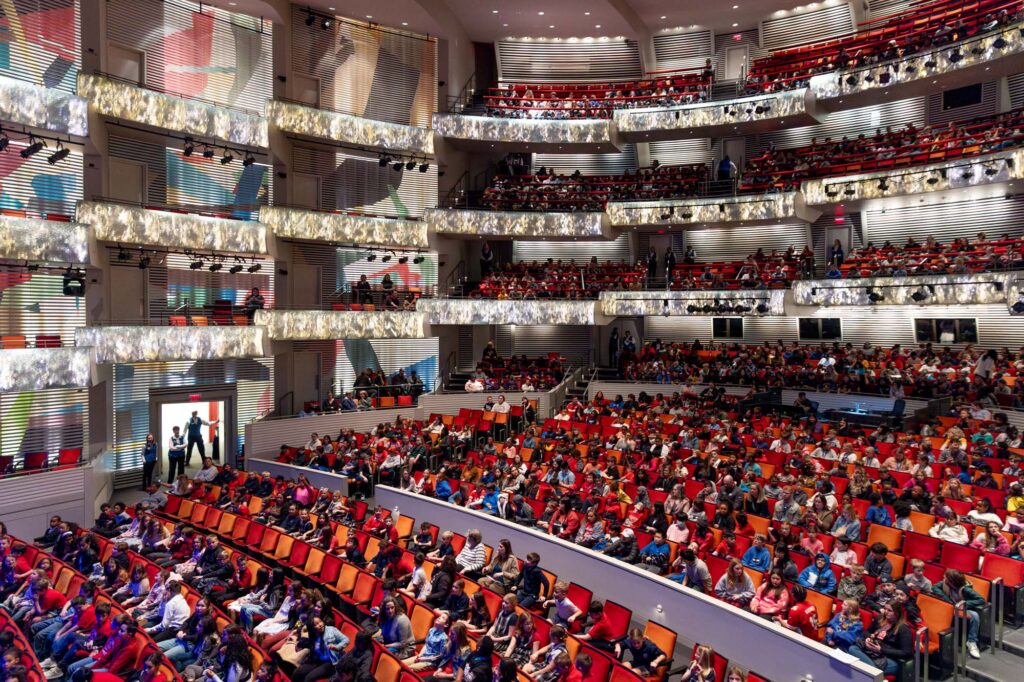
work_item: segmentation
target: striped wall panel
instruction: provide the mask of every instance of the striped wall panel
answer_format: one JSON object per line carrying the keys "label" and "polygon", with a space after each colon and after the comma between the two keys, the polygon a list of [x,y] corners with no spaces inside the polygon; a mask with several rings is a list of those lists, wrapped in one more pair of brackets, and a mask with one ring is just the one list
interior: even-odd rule
{"label": "striped wall panel", "polygon": [[520,326],[509,329],[511,341],[511,352],[517,356],[524,355],[529,358],[546,357],[548,353],[557,352],[573,365],[578,365],[590,362],[591,349],[596,348],[595,341],[596,327],[580,326],[557,326],[535,325],[526,327]]}
{"label": "striped wall panel", "polygon": [[958,237],[972,238],[982,229],[993,239],[1005,233],[1015,237],[1024,235],[1024,196],[1017,195],[1008,200],[1002,197],[984,198],[968,202],[948,202],[889,209],[883,212],[878,210],[867,211],[864,215],[865,239],[879,245],[890,239],[894,244],[904,243],[910,235],[921,241],[930,234],[935,236],[940,242],[947,243]]}
{"label": "striped wall panel", "polygon": [[990,81],[982,84],[981,93],[981,101],[977,104],[947,109],[943,109],[943,92],[931,93],[928,97],[928,123],[933,125],[946,123],[952,121],[958,121],[987,116],[997,113],[998,97],[998,82]]}
{"label": "striped wall panel", "polygon": [[756,28],[744,31],[719,34],[715,36],[715,50],[714,63],[718,74],[724,74],[726,65],[726,53],[729,48],[744,46],[748,47],[748,65],[756,59],[770,55],[770,50],[761,47],[759,32]]}
{"label": "striped wall panel", "polygon": [[[685,237],[684,230],[674,230],[668,234],[672,249],[677,258],[677,262],[682,260],[685,252]],[[649,250],[652,237],[657,234],[654,232],[645,231],[637,233],[637,260],[642,256],[645,257]],[[655,248],[658,253],[659,259],[663,259],[664,255],[664,248],[659,249]],[[663,267],[663,261],[659,260],[659,267]]]}
{"label": "striped wall panel", "polygon": [[513,262],[528,261],[544,262],[549,258],[567,261],[573,259],[582,267],[590,260],[591,256],[596,256],[601,261],[632,262],[633,257],[628,233],[622,233],[615,240],[607,241],[562,242],[554,241],[513,241]]}
{"label": "striped wall panel", "polygon": [[680,165],[701,163],[706,164],[712,163],[714,159],[714,150],[710,138],[700,138],[695,139],[649,142],[649,156],[652,161],[656,159],[663,165]]}
{"label": "striped wall panel", "polygon": [[851,5],[845,3],[812,11],[782,17],[765,19],[761,23],[761,46],[767,49],[775,50],[789,46],[819,42],[855,31],[855,20]]}
{"label": "striped wall panel", "polygon": [[[862,308],[842,307],[818,308],[807,307],[790,309],[786,317],[744,318],[744,342],[755,343],[798,340],[798,320],[799,316],[842,319],[842,341],[860,345],[866,343],[883,346],[898,344],[914,347],[917,343],[914,332],[914,319],[972,318],[977,320],[979,347],[1018,347],[1024,331],[1024,317],[1010,317],[1004,304],[972,306],[929,306],[918,309],[909,309],[905,306],[875,306]],[[671,341],[688,342],[698,338],[705,342],[712,338],[712,317],[645,317],[645,335],[649,338],[659,337]]]}
{"label": "striped wall panel", "polygon": [[808,229],[806,224],[796,223],[758,226],[746,228],[734,226],[717,228],[689,229],[684,233],[685,248],[694,247],[699,262],[741,260],[755,253],[760,248],[768,255],[774,250],[784,252],[792,245],[799,252],[808,239]]}
{"label": "striped wall panel", "polygon": [[395,170],[390,166],[380,167],[377,156],[361,152],[333,151],[293,146],[293,170],[315,178],[319,188],[318,208],[325,210],[355,210],[392,217],[421,216],[426,208],[431,208],[437,205],[437,166],[431,163],[428,172]]}
{"label": "striped wall panel", "polygon": [[7,393],[0,394],[0,457],[11,456],[15,458],[15,463],[19,465],[25,453],[47,452],[55,462],[60,449],[80,448],[84,454],[87,450],[88,394],[87,389],[52,389],[50,390]]}
{"label": "striped wall panel", "polygon": [[654,35],[653,42],[657,70],[687,69],[703,67],[706,59],[713,56],[714,50],[714,35],[709,29],[675,33]]}
{"label": "striped wall panel", "polygon": [[183,0],[107,0],[107,41],[130,50],[144,52],[144,85],[158,91],[209,101],[222,106],[261,112],[272,93],[272,22],[258,18],[229,12],[209,5]]}
{"label": "striped wall panel", "polygon": [[2,37],[0,55],[0,75],[74,93],[80,68],[80,9],[78,0],[20,0],[0,3],[0,22]]}
{"label": "striped wall panel", "polygon": [[915,0],[868,0],[865,20],[872,20],[902,12],[908,9],[913,5],[918,4]]}
{"label": "striped wall panel", "polygon": [[534,41],[499,41],[496,45],[499,68],[499,80],[509,82],[533,83],[554,82],[610,82],[634,80],[643,76],[643,70],[639,47],[634,40],[614,40],[586,42],[543,42]]}
{"label": "striped wall panel", "polygon": [[926,100],[923,96],[899,101],[842,111],[831,112],[824,123],[757,135],[757,154],[762,153],[772,141],[780,150],[809,144],[814,137],[820,141],[828,136],[837,141],[845,136],[855,137],[861,134],[869,136],[874,134],[877,129],[891,127],[897,130],[912,122],[919,128],[925,125],[927,119]]}
{"label": "striped wall panel", "polygon": [[244,443],[244,425],[263,416],[276,407],[274,392],[274,358],[269,358],[231,360],[181,361],[153,363],[118,364],[113,367],[113,446],[115,475],[114,484],[116,488],[137,485],[141,482],[142,448],[147,434],[158,426],[149,421],[150,388],[179,387],[222,387],[226,384],[235,384],[237,389],[236,419],[237,437],[236,451],[240,451]]}
{"label": "striped wall panel", "polygon": [[220,163],[221,151],[212,159],[205,159],[198,150],[189,157],[185,157],[181,149],[110,134],[108,148],[111,157],[145,165],[145,203],[158,206],[198,207],[234,209],[234,217],[248,219],[257,217],[251,207],[272,204],[272,185],[269,181],[271,167],[261,162],[244,168],[239,158],[227,165]]}
{"label": "striped wall panel", "polygon": [[338,17],[326,31],[317,22],[307,27],[305,7],[297,4],[291,6],[291,69],[296,78],[311,80],[311,85],[319,94],[318,101],[306,102],[326,109],[371,119],[416,126],[428,126],[437,101],[437,39]]}
{"label": "striped wall panel", "polygon": [[434,337],[425,339],[348,340],[293,342],[293,352],[319,352],[321,356],[321,389],[323,398],[329,389],[339,396],[353,390],[353,385],[358,375],[365,369],[382,370],[390,376],[402,368],[409,377],[414,370],[424,383],[426,392],[433,390],[438,371],[439,339]]}
{"label": "striped wall panel", "polygon": [[83,198],[83,157],[79,150],[73,148],[69,156],[55,165],[50,165],[46,159],[55,149],[54,143],[47,142],[47,148],[26,160],[19,155],[27,145],[26,141],[12,139],[6,151],[0,153],[0,209],[23,213],[25,217],[44,218],[50,214],[70,217],[74,215],[76,202]]}
{"label": "striped wall panel", "polygon": [[28,271],[24,268],[0,266],[0,336],[25,336],[33,346],[37,335],[59,335],[64,346],[74,345],[74,329],[86,324],[86,307],[84,297],[63,296],[63,274],[57,270],[48,271],[44,270]]}
{"label": "striped wall panel", "polygon": [[1024,107],[1024,73],[1020,73],[1008,77],[1007,79],[1010,101],[1009,105],[1011,109]]}
{"label": "striped wall panel", "polygon": [[815,257],[815,271],[823,276],[826,269],[830,230],[845,228],[849,229],[849,242],[851,248],[861,248],[864,243],[862,217],[860,213],[842,214],[843,223],[837,223],[835,214],[826,213],[821,216],[810,226],[811,234],[811,247]]}
{"label": "striped wall panel", "polygon": [[625,144],[621,152],[602,154],[533,154],[533,170],[541,168],[552,169],[559,174],[571,175],[577,170],[586,175],[609,175],[622,174],[630,170],[635,171],[638,167],[637,150],[635,144]]}

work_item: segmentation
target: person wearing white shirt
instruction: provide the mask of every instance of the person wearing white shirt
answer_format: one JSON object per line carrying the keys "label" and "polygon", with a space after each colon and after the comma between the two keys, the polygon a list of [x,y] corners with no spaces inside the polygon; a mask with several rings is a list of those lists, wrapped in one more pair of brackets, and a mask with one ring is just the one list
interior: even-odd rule
{"label": "person wearing white shirt", "polygon": [[792,452],[792,448],[788,441],[778,438],[773,440],[771,444],[769,449],[770,451],[779,452],[790,453]]}
{"label": "person wearing white shirt", "polygon": [[827,354],[820,358],[818,362],[818,366],[822,368],[827,368],[834,367],[836,363],[835,358],[829,354]]}
{"label": "person wearing white shirt", "polygon": [[185,598],[181,592],[181,583],[177,581],[172,581],[167,584],[167,594],[168,598],[161,607],[161,621],[146,631],[153,635],[165,631],[176,632],[191,615],[191,610]]}
{"label": "person wearing white shirt", "polygon": [[536,390],[534,386],[529,378],[526,378],[519,388],[523,392],[532,392]]}
{"label": "person wearing white shirt", "polygon": [[464,388],[465,392],[480,392],[484,391],[484,385],[478,378],[472,377],[466,381]]}
{"label": "person wearing white shirt", "polygon": [[962,545],[966,545],[970,540],[966,528],[960,524],[958,519],[955,514],[951,514],[944,519],[939,521],[930,528],[929,533],[932,537]]}
{"label": "person wearing white shirt", "polygon": [[321,442],[316,432],[312,433],[310,438],[303,448],[309,451],[314,451],[323,444]]}
{"label": "person wearing white shirt", "polygon": [[193,477],[193,481],[206,482],[212,482],[219,473],[211,458],[204,458],[203,462],[203,466]]}
{"label": "person wearing white shirt", "polygon": [[505,414],[509,413],[511,408],[510,404],[506,402],[504,395],[499,395],[497,401],[492,408],[492,412],[498,413]]}

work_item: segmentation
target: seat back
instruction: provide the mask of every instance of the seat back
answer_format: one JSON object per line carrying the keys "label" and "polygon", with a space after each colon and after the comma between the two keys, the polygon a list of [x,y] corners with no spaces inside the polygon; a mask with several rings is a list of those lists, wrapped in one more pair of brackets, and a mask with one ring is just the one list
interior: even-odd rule
{"label": "seat back", "polygon": [[949,630],[952,625],[954,614],[954,609],[953,605],[935,597],[925,594],[920,594],[917,599],[917,604],[920,611],[922,620],[928,626],[929,649],[933,651],[938,649],[941,634]]}
{"label": "seat back", "polygon": [[866,543],[870,546],[876,542],[880,542],[885,545],[891,551],[900,551],[903,540],[903,532],[899,529],[879,524],[872,524],[868,533]]}

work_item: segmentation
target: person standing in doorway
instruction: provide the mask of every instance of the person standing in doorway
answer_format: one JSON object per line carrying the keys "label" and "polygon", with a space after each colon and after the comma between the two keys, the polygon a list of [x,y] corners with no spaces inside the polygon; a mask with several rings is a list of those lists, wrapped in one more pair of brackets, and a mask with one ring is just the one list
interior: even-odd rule
{"label": "person standing in doorway", "polygon": [[673,271],[677,261],[675,254],[670,245],[665,251],[664,260],[666,285],[666,289],[671,281]]}
{"label": "person standing in doorway", "polygon": [[153,475],[158,459],[158,446],[154,435],[151,433],[147,435],[143,451],[143,476],[142,489],[146,491],[153,481]]}
{"label": "person standing in doorway", "polygon": [[172,435],[170,439],[168,453],[169,468],[168,479],[168,484],[173,484],[177,475],[185,473],[185,438],[181,435],[179,426],[172,427]]}
{"label": "person standing in doorway", "polygon": [[608,342],[609,364],[612,368],[617,368],[618,364],[620,349],[620,342],[618,328],[613,328]]}
{"label": "person standing in doorway", "polygon": [[194,410],[191,417],[186,424],[187,440],[187,450],[185,460],[185,467],[190,464],[193,448],[194,445],[199,453],[200,461],[205,458],[205,447],[202,432],[202,426],[207,425],[211,426],[218,424],[219,420],[208,422],[198,416],[198,411]]}

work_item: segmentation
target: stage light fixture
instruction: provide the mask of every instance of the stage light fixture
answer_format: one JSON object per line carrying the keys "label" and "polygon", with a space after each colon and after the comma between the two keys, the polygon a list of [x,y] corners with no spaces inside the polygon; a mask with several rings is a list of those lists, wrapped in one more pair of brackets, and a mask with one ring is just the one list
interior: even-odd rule
{"label": "stage light fixture", "polygon": [[428,172],[429,168],[429,164],[427,163],[422,163],[419,167],[418,169],[420,173],[424,173]]}
{"label": "stage light fixture", "polygon": [[30,134],[29,139],[29,145],[25,148],[21,150],[20,154],[22,158],[27,159],[33,156],[44,148],[46,144],[42,141],[38,140]]}
{"label": "stage light fixture", "polygon": [[868,299],[873,303],[876,303],[884,299],[884,295],[875,291],[874,289],[868,287],[867,292]]}
{"label": "stage light fixture", "polygon": [[855,188],[851,185],[847,185],[845,189],[844,190],[844,195],[848,196],[852,196],[857,193],[856,192]]}
{"label": "stage light fixture", "polygon": [[920,303],[927,299],[929,297],[929,293],[923,289],[911,293],[911,297],[915,302]]}
{"label": "stage light fixture", "polygon": [[308,14],[305,20],[305,26],[312,26],[316,20],[316,16],[311,11],[307,10]]}
{"label": "stage light fixture", "polygon": [[413,260],[413,263],[418,265],[425,261],[425,257],[421,255],[417,255]]}
{"label": "stage light fixture", "polygon": [[828,197],[833,198],[837,196],[839,192],[835,185],[827,186],[826,185],[825,192]]}
{"label": "stage light fixture", "polygon": [[681,216],[682,218],[688,220],[692,218],[693,216],[692,212],[687,211],[687,212],[682,213]]}
{"label": "stage light fixture", "polygon": [[326,31],[332,26],[333,20],[329,17],[324,17],[321,22],[321,28]]}
{"label": "stage light fixture", "polygon": [[963,55],[961,51],[957,47],[957,49],[952,50],[948,56],[949,61],[955,64],[963,59]]}
{"label": "stage light fixture", "polygon": [[934,185],[938,183],[940,178],[936,175],[931,175],[926,181],[926,183],[930,185]]}
{"label": "stage light fixture", "polygon": [[1011,308],[1014,314],[1020,315],[1024,314],[1024,297],[1012,305]]}
{"label": "stage light fixture", "polygon": [[370,253],[367,257],[367,261],[370,262],[374,262],[377,258],[376,254],[372,253]]}
{"label": "stage light fixture", "polygon": [[201,260],[196,260],[190,263],[190,270],[198,270],[204,268],[204,262]]}
{"label": "stage light fixture", "polygon": [[1006,41],[1001,35],[993,42],[993,46],[997,49],[1002,50],[1008,45]]}
{"label": "stage light fixture", "polygon": [[213,159],[215,155],[215,150],[211,147],[207,145],[204,149],[202,156],[207,159]]}
{"label": "stage light fixture", "polygon": [[852,86],[856,85],[858,81],[857,77],[851,74],[845,80],[846,84]]}
{"label": "stage light fixture", "polygon": [[78,297],[84,296],[85,279],[84,272],[78,269],[74,270],[69,266],[65,271],[63,277],[63,295]]}
{"label": "stage light fixture", "polygon": [[191,157],[195,149],[194,144],[191,138],[186,138],[183,150],[183,155],[186,157]]}
{"label": "stage light fixture", "polygon": [[117,259],[120,262],[124,262],[130,260],[131,256],[127,249],[119,246],[118,250]]}
{"label": "stage light fixture", "polygon": [[386,263],[391,261],[392,257],[389,253],[388,255],[385,255],[381,258],[382,262]]}
{"label": "stage light fixture", "polygon": [[148,268],[151,262],[151,256],[142,256],[138,263],[138,267],[140,270],[144,270]]}
{"label": "stage light fixture", "polygon": [[386,167],[389,163],[389,158],[386,156],[381,156],[378,160],[378,165],[382,168]]}
{"label": "stage light fixture", "polygon": [[234,157],[228,149],[224,149],[224,154],[220,160],[221,165],[226,165],[234,161]]}
{"label": "stage light fixture", "polygon": [[403,256],[398,259],[398,263],[403,265],[407,263],[409,259],[408,258],[407,256]]}
{"label": "stage light fixture", "polygon": [[49,165],[54,165],[66,158],[70,153],[70,149],[63,146],[61,142],[58,141],[58,146],[56,151],[51,155],[47,159]]}
{"label": "stage light fixture", "polygon": [[245,157],[243,161],[243,166],[248,167],[252,166],[256,161],[255,157],[250,153],[246,153]]}
{"label": "stage light fixture", "polygon": [[877,186],[878,190],[883,191],[888,191],[889,187],[889,183],[887,178],[882,178],[879,182]]}
{"label": "stage light fixture", "polygon": [[417,163],[413,160],[409,160],[405,165],[405,169],[408,171],[412,171],[416,169]]}
{"label": "stage light fixture", "polygon": [[687,312],[692,314],[697,312],[698,310],[697,306],[691,304],[686,307]]}
{"label": "stage light fixture", "polygon": [[392,169],[395,171],[400,171],[403,169],[404,165],[401,161],[397,161],[392,165]]}
{"label": "stage light fixture", "polygon": [[222,263],[220,262],[214,262],[209,266],[208,270],[213,273],[213,272],[217,272],[221,270],[222,268]]}
{"label": "stage light fixture", "polygon": [[765,314],[769,312],[769,309],[768,305],[762,302],[756,306],[756,311],[760,314]]}
{"label": "stage light fixture", "polygon": [[260,263],[254,263],[248,267],[247,270],[248,273],[253,274],[260,271],[262,267]]}
{"label": "stage light fixture", "polygon": [[239,273],[243,270],[243,266],[240,264],[235,264],[229,269],[229,273],[233,275]]}
{"label": "stage light fixture", "polygon": [[8,147],[10,143],[10,140],[6,133],[0,129],[0,152],[5,151]]}

